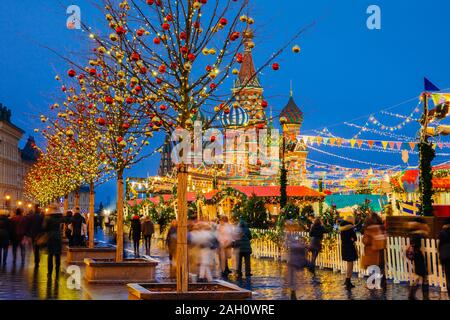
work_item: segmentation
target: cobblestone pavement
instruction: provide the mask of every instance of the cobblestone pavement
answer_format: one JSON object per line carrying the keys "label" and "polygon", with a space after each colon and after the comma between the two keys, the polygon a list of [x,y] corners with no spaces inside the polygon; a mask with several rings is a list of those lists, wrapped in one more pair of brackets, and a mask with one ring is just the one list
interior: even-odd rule
{"label": "cobblestone pavement", "polygon": [[[66,287],[67,277],[63,272],[59,277],[59,281],[47,281],[47,256],[44,251],[41,255],[41,264],[39,269],[35,271],[29,251],[27,254],[26,263],[22,266],[19,260],[15,267],[12,263],[12,255],[10,251],[7,267],[0,270],[0,299],[56,299],[71,300],[88,299],[87,293],[82,290],[71,290]],[[357,286],[350,292],[345,290],[343,284],[346,277],[340,273],[335,273],[329,270],[318,270],[317,273],[320,283],[313,283],[310,274],[306,271],[301,271],[297,274],[298,286],[297,295],[298,299],[309,300],[407,300],[408,288],[406,284],[394,284],[389,282],[386,294],[378,290],[372,291],[366,288],[364,279],[354,278],[353,283]],[[267,259],[252,259],[252,275],[251,279],[238,280],[232,273],[228,281],[252,291],[254,299],[270,300],[289,299],[290,294],[285,277],[287,270],[285,263]],[[169,281],[169,260],[162,241],[153,241],[151,257],[159,261],[156,272],[157,281]],[[448,300],[447,293],[441,293],[439,289],[431,287],[430,296],[431,300]],[[132,257],[131,245],[127,241],[125,246],[127,256]],[[103,241],[108,242],[108,237],[99,233],[98,238]],[[417,297],[421,299],[420,289]]]}

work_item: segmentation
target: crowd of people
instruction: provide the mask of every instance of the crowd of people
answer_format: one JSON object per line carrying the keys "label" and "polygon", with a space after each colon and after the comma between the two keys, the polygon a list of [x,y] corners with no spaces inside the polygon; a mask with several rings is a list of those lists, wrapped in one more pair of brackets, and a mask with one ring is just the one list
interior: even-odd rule
{"label": "crowd of people", "polygon": [[10,247],[12,252],[12,263],[16,266],[18,259],[18,253],[20,250],[20,262],[23,266],[26,262],[26,254],[27,248],[33,252],[34,268],[39,268],[40,263],[41,249],[47,249],[48,257],[48,277],[52,277],[53,272],[57,280],[60,270],[62,249],[64,237],[68,240],[69,246],[85,246],[87,237],[87,217],[82,215],[79,208],[77,207],[63,215],[60,208],[56,205],[52,205],[43,210],[37,205],[25,215],[22,208],[15,209],[14,212],[4,209],[0,209],[0,265],[3,269],[6,266]]}
{"label": "crowd of people", "polygon": [[[238,279],[242,279],[244,275],[248,278],[252,277],[251,270],[251,232],[246,222],[242,219],[229,221],[228,217],[224,216],[214,221],[209,222],[203,221],[195,221],[191,220],[188,225],[188,244],[189,272],[197,277],[199,282],[211,281],[216,277],[227,279],[232,272],[230,266],[230,261],[235,261],[236,265],[236,275]],[[166,241],[167,246],[171,263],[171,272],[172,276],[175,269],[176,263],[177,223],[175,219],[171,224],[167,234]]]}
{"label": "crowd of people", "polygon": [[[344,285],[347,290],[352,290],[355,286],[351,281],[355,264],[358,260],[362,268],[366,269],[371,266],[377,266],[379,271],[380,288],[385,292],[387,288],[385,260],[385,253],[387,246],[387,234],[384,221],[376,212],[368,211],[365,219],[360,223],[361,227],[357,229],[354,215],[349,215],[344,218],[338,217],[336,221],[341,239],[341,258],[346,264],[346,277]],[[321,282],[316,278],[315,269],[316,259],[321,250],[323,237],[326,232],[320,218],[315,218],[309,233],[309,244],[304,238],[296,236],[294,232],[287,232],[286,243],[288,250],[288,283],[291,290],[291,299],[296,299],[297,282],[296,275],[298,271],[306,269],[310,271],[314,282]],[[408,224],[410,244],[406,251],[406,259],[410,260],[414,268],[414,278],[409,288],[409,299],[416,300],[416,294],[419,288],[422,287],[422,295],[424,300],[429,299],[428,267],[422,248],[422,243],[429,235],[430,231],[425,219],[418,217]],[[450,287],[450,219],[447,219],[438,238],[439,259],[446,277],[448,291]],[[356,246],[357,238],[357,232],[361,232],[364,247],[363,254],[359,258]],[[292,221],[286,221],[285,226],[285,231],[293,231]]]}

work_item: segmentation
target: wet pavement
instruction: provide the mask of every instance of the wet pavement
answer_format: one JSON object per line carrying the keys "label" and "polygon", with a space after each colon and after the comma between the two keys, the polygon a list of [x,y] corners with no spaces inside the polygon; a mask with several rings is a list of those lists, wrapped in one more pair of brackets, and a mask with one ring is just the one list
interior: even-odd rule
{"label": "wet pavement", "polygon": [[72,290],[67,287],[67,276],[62,272],[57,279],[54,274],[52,279],[47,279],[47,254],[44,252],[41,253],[41,260],[39,268],[35,270],[32,256],[29,249],[26,255],[25,264],[20,263],[20,257],[14,266],[12,259],[11,247],[6,267],[0,269],[0,300],[40,300],[44,299],[49,300],[78,300],[86,298],[81,290]]}
{"label": "wet pavement", "polygon": [[[47,279],[47,256],[44,250],[41,254],[41,263],[39,269],[35,270],[30,251],[28,250],[25,264],[21,265],[20,261],[14,266],[12,262],[12,255],[10,251],[6,268],[0,270],[0,300],[7,299],[17,300],[22,299],[30,300],[45,299],[80,300],[100,297],[90,297],[85,289],[79,290],[70,290],[67,285],[67,275],[63,273],[60,274],[58,281]],[[297,276],[297,298],[303,300],[406,300],[408,296],[408,286],[404,284],[395,284],[388,282],[387,290],[385,294],[380,290],[370,290],[366,288],[366,280],[356,277],[352,280],[356,287],[351,291],[346,291],[343,285],[345,278],[344,274],[334,272],[330,270],[316,270],[320,283],[313,282],[310,273],[306,271],[298,271]],[[231,273],[228,281],[253,292],[253,299],[270,300],[286,300],[290,298],[290,293],[286,280],[287,268],[286,264],[270,259],[252,259],[251,263],[252,271],[252,278],[239,280]],[[152,245],[151,257],[159,261],[156,272],[156,281],[169,281],[169,260],[163,241],[153,240]],[[126,287],[120,288],[106,288],[108,294],[108,299],[126,299]],[[448,300],[447,293],[441,293],[439,288],[430,287],[430,300]],[[110,242],[109,237],[99,232],[97,239],[106,243]],[[133,257],[130,243],[126,242],[126,256]],[[417,298],[422,299],[420,289]],[[115,296],[114,289],[121,293]]]}

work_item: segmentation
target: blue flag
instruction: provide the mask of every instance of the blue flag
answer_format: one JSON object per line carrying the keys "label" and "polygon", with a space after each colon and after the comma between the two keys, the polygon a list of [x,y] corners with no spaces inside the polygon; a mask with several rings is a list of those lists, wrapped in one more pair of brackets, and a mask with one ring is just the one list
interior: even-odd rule
{"label": "blue flag", "polygon": [[440,89],[429,80],[425,77],[424,79],[424,83],[425,91],[429,92],[436,91],[440,91]]}

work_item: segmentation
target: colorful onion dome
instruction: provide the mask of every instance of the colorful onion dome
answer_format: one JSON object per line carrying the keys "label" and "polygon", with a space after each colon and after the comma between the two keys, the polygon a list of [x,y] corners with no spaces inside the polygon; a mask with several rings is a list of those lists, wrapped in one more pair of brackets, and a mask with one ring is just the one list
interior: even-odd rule
{"label": "colorful onion dome", "polygon": [[249,121],[249,116],[246,110],[244,109],[240,106],[231,106],[229,107],[228,108],[229,112],[228,113],[223,110],[220,119],[222,123],[223,127],[241,127],[247,125]]}
{"label": "colorful onion dome", "polygon": [[287,104],[283,109],[280,114],[280,119],[282,118],[286,119],[286,124],[299,124],[301,125],[303,123],[304,117],[303,113],[299,108],[295,102],[292,95],[291,95],[289,100]]}

